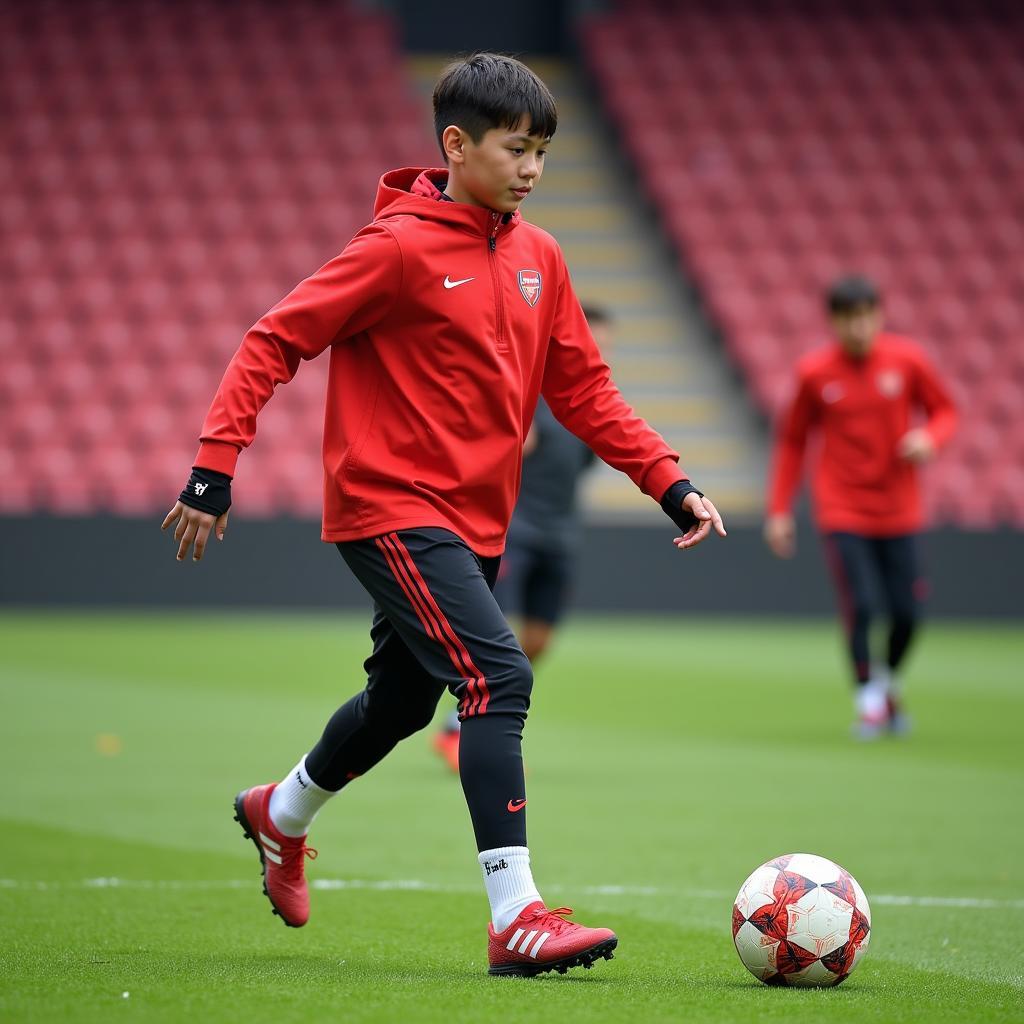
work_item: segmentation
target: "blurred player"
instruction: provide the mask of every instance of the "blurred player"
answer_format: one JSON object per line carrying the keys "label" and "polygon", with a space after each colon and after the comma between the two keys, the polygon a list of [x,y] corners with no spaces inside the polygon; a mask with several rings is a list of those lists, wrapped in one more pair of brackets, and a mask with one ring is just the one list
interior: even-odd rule
{"label": "blurred player", "polygon": [[[795,528],[791,507],[800,482],[805,449],[810,435],[820,435],[820,447],[813,470],[814,511],[838,593],[856,685],[855,707],[859,737],[875,738],[885,726],[898,733],[908,725],[901,708],[897,675],[919,623],[924,584],[919,567],[916,536],[924,524],[918,470],[953,433],[956,421],[954,405],[940,378],[920,347],[909,339],[882,332],[882,308],[877,287],[864,277],[852,276],[835,281],[826,296],[835,341],[803,357],[798,365],[795,395],[781,416],[770,477],[765,539],[776,556],[790,558],[795,551]],[[873,576],[881,586],[891,621],[885,660],[873,666],[869,653]]]}
{"label": "blurred player", "polygon": [[[517,638],[534,667],[551,642],[556,624],[561,620],[570,592],[579,531],[578,484],[585,471],[595,463],[593,451],[558,422],[544,400],[540,400],[525,444],[521,486],[501,562],[494,594],[505,615],[517,623]],[[435,748],[454,771],[458,772],[459,716],[453,711],[434,738]],[[583,310],[595,342],[607,357],[611,339],[610,316],[601,308],[585,305]]]}
{"label": "blurred player", "polygon": [[[675,451],[625,404],[591,336],[556,242],[522,219],[518,208],[539,182],[558,114],[549,90],[526,66],[511,58],[480,53],[448,67],[434,89],[435,130],[447,167],[388,171],[379,183],[373,223],[358,232],[342,253],[300,284],[249,331],[226,371],[204,424],[193,473],[162,526],[174,528],[178,560],[202,558],[210,534],[223,538],[237,457],[254,439],[257,416],[277,385],[291,380],[302,361],[331,349],[324,433],[324,540],[332,542],[375,603],[365,687],[334,713],[317,742],[279,782],[251,787],[235,797],[235,816],[262,859],[265,894],[286,925],[302,927],[310,914],[304,867],[307,829],[323,805],[383,759],[403,739],[428,725],[446,688],[458,699],[462,723],[460,776],[477,843],[478,861],[491,910],[488,938],[489,974],[528,975],[589,965],[616,947],[615,933],[567,921],[568,909],[549,910],[539,896],[530,868],[521,744],[533,680],[531,666],[491,594],[519,482],[525,437],[541,392],[558,419],[657,502],[682,530],[675,546],[685,550],[724,528],[715,507],[685,478]],[[282,694],[295,692],[302,679],[281,679]]]}

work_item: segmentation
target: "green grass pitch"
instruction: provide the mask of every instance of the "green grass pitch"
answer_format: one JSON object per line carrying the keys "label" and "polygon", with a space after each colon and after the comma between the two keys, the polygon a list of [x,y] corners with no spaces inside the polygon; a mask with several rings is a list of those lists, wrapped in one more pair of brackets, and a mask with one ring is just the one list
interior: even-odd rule
{"label": "green grass pitch", "polygon": [[[613,927],[621,940],[615,959],[589,970],[531,980],[486,977],[486,905],[460,788],[419,734],[329,806],[314,827],[313,918],[302,931],[284,928],[261,895],[255,853],[230,817],[235,790],[280,776],[313,741],[330,711],[359,686],[368,625],[362,618],[286,615],[7,615],[0,619],[0,816],[0,1019],[7,1021],[401,1021],[405,1022],[900,1021],[1024,1021],[1023,638],[1010,627],[932,624],[907,676],[915,731],[909,739],[859,746],[848,737],[849,701],[836,630],[832,624],[575,618],[538,674],[526,742],[531,846],[538,884],[550,903],[574,906],[581,921]],[[769,989],[740,966],[730,938],[731,900],[744,877],[766,858],[794,850],[820,853],[848,867],[872,899],[874,929],[868,955],[848,983],[834,990]]]}

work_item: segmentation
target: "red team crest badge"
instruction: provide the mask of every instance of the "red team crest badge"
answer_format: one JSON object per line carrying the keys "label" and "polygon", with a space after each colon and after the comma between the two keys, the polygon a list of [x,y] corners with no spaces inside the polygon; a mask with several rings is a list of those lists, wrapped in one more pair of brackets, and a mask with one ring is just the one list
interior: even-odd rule
{"label": "red team crest badge", "polygon": [[539,271],[525,269],[518,271],[517,277],[520,290],[526,302],[532,307],[536,306],[542,291],[542,279]]}
{"label": "red team crest badge", "polygon": [[880,393],[887,398],[895,398],[903,391],[903,378],[898,370],[887,370],[878,374],[877,379],[877,386]]}

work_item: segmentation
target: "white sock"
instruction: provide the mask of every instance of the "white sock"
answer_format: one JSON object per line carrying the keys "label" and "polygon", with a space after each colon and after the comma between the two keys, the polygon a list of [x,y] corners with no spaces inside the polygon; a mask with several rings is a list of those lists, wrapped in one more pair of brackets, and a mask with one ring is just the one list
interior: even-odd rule
{"label": "white sock", "polygon": [[494,930],[500,933],[510,925],[526,906],[541,899],[535,885],[530,867],[529,851],[527,847],[504,847],[481,852],[478,858],[484,877],[484,882],[491,910],[491,919]]}
{"label": "white sock", "polygon": [[277,785],[271,795],[269,807],[269,816],[275,827],[285,836],[300,837],[305,835],[320,809],[336,793],[321,788],[312,781],[305,768],[305,756],[296,767]]}
{"label": "white sock", "polygon": [[886,694],[887,690],[886,681],[873,677],[857,688],[855,701],[858,715],[863,718],[870,719],[884,718],[887,712]]}

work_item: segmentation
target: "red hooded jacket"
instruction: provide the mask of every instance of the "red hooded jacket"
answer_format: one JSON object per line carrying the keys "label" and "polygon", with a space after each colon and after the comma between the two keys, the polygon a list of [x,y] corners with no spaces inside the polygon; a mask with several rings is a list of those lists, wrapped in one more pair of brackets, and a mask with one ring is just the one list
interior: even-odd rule
{"label": "red hooded jacket", "polygon": [[891,334],[879,334],[865,358],[852,357],[836,342],[811,352],[798,363],[796,392],[779,422],[768,496],[768,514],[788,513],[800,482],[804,451],[811,434],[820,434],[820,448],[813,474],[814,511],[818,527],[824,532],[851,532],[875,537],[898,536],[920,530],[924,521],[919,468],[898,455],[899,442],[921,411],[927,418],[925,428],[938,448],[954,434],[957,416],[952,399],[923,350],[912,340]]}
{"label": "red hooded jacket", "polygon": [[230,362],[203,425],[197,465],[233,476],[238,453],[254,439],[257,415],[278,384],[292,379],[301,361],[331,349],[323,444],[324,478],[323,540],[348,541],[411,527],[443,527],[453,531],[481,556],[500,555],[518,491],[524,442],[540,392],[558,419],[609,464],[625,473],[656,502],[683,474],[676,453],[629,407],[613,383],[573,291],[561,251],[552,237],[519,217],[439,199],[448,171],[404,169],[387,173],[380,180],[373,223],[360,231],[339,255],[299,285],[252,327]]}

